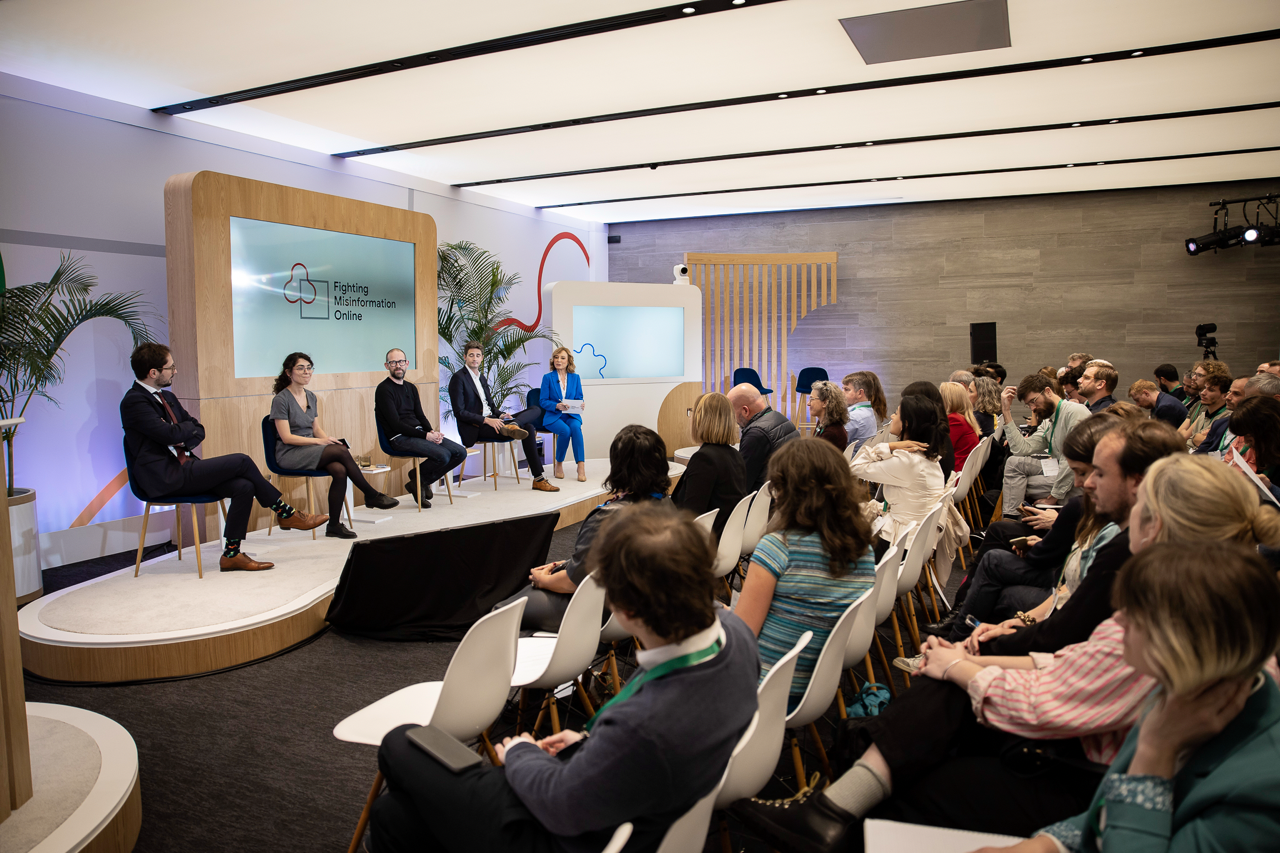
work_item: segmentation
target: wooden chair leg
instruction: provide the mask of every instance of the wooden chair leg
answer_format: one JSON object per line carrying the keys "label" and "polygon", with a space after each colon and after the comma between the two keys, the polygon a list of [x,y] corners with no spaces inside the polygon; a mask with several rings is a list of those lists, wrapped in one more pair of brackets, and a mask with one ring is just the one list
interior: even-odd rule
{"label": "wooden chair leg", "polygon": [[611,645],[608,655],[608,663],[610,676],[615,695],[621,692],[622,684],[618,670],[616,656],[616,642]]}
{"label": "wooden chair leg", "polygon": [[733,853],[732,841],[727,820],[722,814],[720,821],[719,828],[721,844],[721,849],[722,853]]}
{"label": "wooden chair leg", "polygon": [[139,576],[141,561],[145,546],[145,541],[149,518],[149,513],[152,505],[149,502],[145,504],[144,517],[135,565],[135,578]]}
{"label": "wooden chair leg", "polygon": [[489,738],[488,734],[489,730],[487,729],[481,733],[481,739],[484,750],[491,762],[496,767],[502,767],[503,763],[498,757]]}
{"label": "wooden chair leg", "polygon": [[838,714],[840,719],[847,719],[847,710],[841,687],[837,687],[836,696]]}
{"label": "wooden chair leg", "polygon": [[[513,469],[517,483],[520,484],[521,480],[519,473],[517,456],[514,447],[515,442],[509,442],[508,445],[509,446],[512,459]],[[495,464],[495,472],[496,470],[496,462]]]}
{"label": "wooden chair leg", "polygon": [[451,489],[451,478],[447,472],[443,478],[447,493],[450,505],[452,505],[453,501]]}
{"label": "wooden chair leg", "polygon": [[202,557],[200,549],[200,542],[196,504],[191,504],[191,516],[193,528],[193,537],[198,569],[198,578],[202,580]]}
{"label": "wooden chair leg", "polygon": [[[306,485],[308,514],[314,514],[313,497],[312,478],[309,477],[305,479]],[[314,527],[311,531],[314,542],[316,539],[316,533]]]}
{"label": "wooden chair leg", "polygon": [[549,705],[551,697],[549,693],[541,706],[533,728],[531,734],[536,735],[540,728],[544,719],[548,713]]}
{"label": "wooden chair leg", "polygon": [[[891,694],[891,698],[896,698],[896,687],[892,675],[889,662],[878,633],[876,631],[874,638],[878,653],[885,671],[889,689]],[[868,664],[870,661],[870,656],[868,652]]]}
{"label": "wooden chair leg", "polygon": [[[894,608],[890,615],[898,656],[903,657],[907,657],[903,644],[900,630],[897,618],[897,609],[900,603],[896,602]],[[909,675],[904,672],[904,682],[909,689],[910,686]]]}
{"label": "wooden chair leg", "polygon": [[595,710],[592,704],[580,677],[575,682],[579,696],[589,717],[595,715]]}
{"label": "wooden chair leg", "polygon": [[[420,514],[422,510],[420,494],[425,486],[421,479],[420,472],[420,462],[419,458],[413,457],[414,475],[414,481],[418,484],[420,495],[416,499],[418,506],[418,511]],[[450,502],[452,502],[451,495]]]}
{"label": "wooden chair leg", "polygon": [[274,526],[274,521],[276,517],[276,514],[268,509],[269,522],[268,533],[270,537]]}
{"label": "wooden chair leg", "polygon": [[461,490],[462,486],[467,462],[470,454],[466,454],[458,469],[457,477],[458,477],[457,483]]}
{"label": "wooden chair leg", "polygon": [[796,775],[796,784],[798,789],[804,786],[806,782],[805,770],[804,768],[802,754],[800,750],[796,730],[793,730],[791,736],[791,748],[794,767]]}
{"label": "wooden chair leg", "polygon": [[177,533],[178,561],[182,559],[183,542],[182,523],[180,505],[174,504],[175,520],[175,526]]}
{"label": "wooden chair leg", "polygon": [[360,817],[354,834],[348,849],[348,853],[356,853],[359,847],[361,839],[369,822],[371,808],[379,793],[384,781],[383,773],[379,770],[376,775]]}
{"label": "wooden chair leg", "polygon": [[920,653],[923,649],[920,638],[917,618],[914,609],[914,602],[910,590],[905,598],[906,602],[906,607],[903,615],[907,625],[908,633],[915,648],[916,653]]}
{"label": "wooden chair leg", "polygon": [[875,677],[870,652],[869,649],[865,656],[864,664],[868,683],[875,683]]}
{"label": "wooden chair leg", "polygon": [[346,497],[344,495],[344,507],[346,511],[348,518],[348,522],[351,527],[354,528],[354,522],[352,517],[350,505]]}
{"label": "wooden chair leg", "polygon": [[816,749],[823,768],[823,772],[828,782],[833,781],[832,770],[826,752],[815,723],[811,722],[809,725],[809,730],[811,735],[814,740]]}
{"label": "wooden chair leg", "polygon": [[553,687],[549,694],[549,705],[552,727],[552,734],[558,734],[561,730],[558,709],[558,701],[555,696]]}

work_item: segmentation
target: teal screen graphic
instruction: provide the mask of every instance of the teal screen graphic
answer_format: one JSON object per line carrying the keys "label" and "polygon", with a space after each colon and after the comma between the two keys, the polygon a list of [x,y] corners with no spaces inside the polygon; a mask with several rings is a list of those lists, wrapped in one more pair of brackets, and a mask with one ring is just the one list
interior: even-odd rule
{"label": "teal screen graphic", "polygon": [[314,360],[317,371],[328,373],[382,371],[386,351],[394,346],[405,350],[410,369],[416,368],[414,243],[233,217],[230,221],[232,276],[232,313],[235,371],[237,379],[278,375],[284,357],[294,351],[307,352]]}
{"label": "teal screen graphic", "polygon": [[585,378],[623,379],[683,377],[685,371],[684,356],[684,309],[680,307],[659,307],[575,305],[573,309],[573,347],[576,371]]}

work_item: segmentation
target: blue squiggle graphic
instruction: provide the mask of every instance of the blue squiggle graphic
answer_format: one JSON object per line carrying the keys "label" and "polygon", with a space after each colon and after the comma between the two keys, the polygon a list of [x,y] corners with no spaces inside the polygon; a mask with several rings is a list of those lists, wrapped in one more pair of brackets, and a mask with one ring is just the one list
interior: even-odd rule
{"label": "blue squiggle graphic", "polygon": [[586,342],[579,349],[575,350],[575,354],[581,355],[583,351],[586,347],[590,346],[594,357],[600,358],[604,360],[604,364],[599,369],[600,378],[605,378],[603,374],[605,367],[607,367],[607,357],[597,352],[593,344]]}

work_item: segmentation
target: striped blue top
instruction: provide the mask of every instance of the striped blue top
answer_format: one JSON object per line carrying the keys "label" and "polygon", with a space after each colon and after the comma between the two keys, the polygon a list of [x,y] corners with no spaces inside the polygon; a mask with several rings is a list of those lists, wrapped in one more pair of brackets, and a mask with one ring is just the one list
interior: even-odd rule
{"label": "striped blue top", "polygon": [[762,680],[774,664],[792,649],[805,631],[813,631],[814,637],[799,656],[791,690],[792,698],[803,695],[825,641],[838,620],[851,603],[874,586],[875,572],[873,555],[870,548],[838,579],[829,574],[830,559],[817,533],[790,530],[765,535],[758,544],[750,560],[772,574],[777,582],[771,604],[758,639]]}

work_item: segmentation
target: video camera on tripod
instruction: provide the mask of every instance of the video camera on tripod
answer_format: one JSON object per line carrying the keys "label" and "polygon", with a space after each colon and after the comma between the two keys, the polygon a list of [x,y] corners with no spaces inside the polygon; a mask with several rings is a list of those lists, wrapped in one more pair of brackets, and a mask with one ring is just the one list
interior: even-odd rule
{"label": "video camera on tripod", "polygon": [[1219,360],[1216,351],[1218,343],[1217,338],[1211,336],[1218,329],[1215,323],[1197,325],[1196,332],[1199,346],[1203,348],[1203,360]]}

